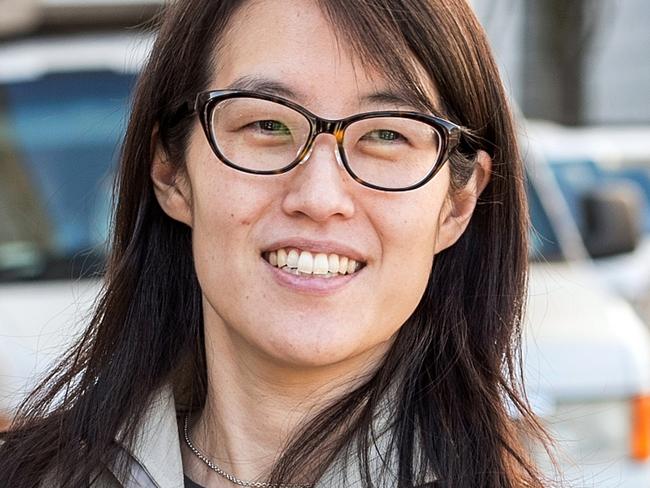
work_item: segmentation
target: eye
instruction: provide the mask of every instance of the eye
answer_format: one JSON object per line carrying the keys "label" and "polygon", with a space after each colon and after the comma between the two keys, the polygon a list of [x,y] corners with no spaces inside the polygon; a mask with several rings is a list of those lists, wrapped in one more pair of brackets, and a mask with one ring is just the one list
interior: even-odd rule
{"label": "eye", "polygon": [[383,143],[398,142],[407,142],[407,139],[400,133],[396,131],[388,129],[376,129],[365,134],[360,140],[363,141]]}
{"label": "eye", "polygon": [[262,120],[250,124],[251,127],[257,129],[261,132],[266,134],[275,135],[291,135],[291,131],[287,125],[279,121],[275,120]]}

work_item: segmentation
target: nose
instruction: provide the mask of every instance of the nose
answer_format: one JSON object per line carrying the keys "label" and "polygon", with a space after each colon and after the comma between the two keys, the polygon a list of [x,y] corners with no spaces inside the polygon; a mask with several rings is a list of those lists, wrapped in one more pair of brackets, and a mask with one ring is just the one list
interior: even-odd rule
{"label": "nose", "polygon": [[319,134],[314,143],[312,150],[305,160],[289,174],[290,178],[282,205],[284,212],[291,216],[301,215],[305,216],[316,222],[324,222],[333,217],[348,219],[354,214],[355,206],[350,190],[355,183],[338,161],[338,152],[335,137],[329,134]]}

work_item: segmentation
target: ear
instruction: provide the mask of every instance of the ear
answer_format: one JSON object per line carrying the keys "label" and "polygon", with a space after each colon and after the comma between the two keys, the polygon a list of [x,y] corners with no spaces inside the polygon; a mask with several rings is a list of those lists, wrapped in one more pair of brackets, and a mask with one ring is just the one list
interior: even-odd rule
{"label": "ear", "polygon": [[466,186],[450,194],[440,216],[438,234],[435,249],[436,254],[454,244],[460,237],[467,227],[476,206],[478,198],[489,182],[492,168],[492,158],[484,151],[478,150],[474,170]]}
{"label": "ear", "polygon": [[191,188],[185,171],[180,169],[168,160],[167,155],[158,140],[158,134],[156,130],[152,137],[152,146],[154,149],[154,156],[151,167],[150,174],[153,184],[154,193],[159,204],[165,213],[170,217],[191,227],[192,227]]}

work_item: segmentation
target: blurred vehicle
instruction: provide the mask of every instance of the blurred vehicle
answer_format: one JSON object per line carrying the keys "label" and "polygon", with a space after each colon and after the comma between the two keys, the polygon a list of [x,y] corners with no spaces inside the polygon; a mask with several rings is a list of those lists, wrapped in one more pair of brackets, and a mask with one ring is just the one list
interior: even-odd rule
{"label": "blurred vehicle", "polygon": [[112,175],[119,151],[118,144],[125,127],[130,96],[137,72],[150,48],[151,37],[130,33],[26,38],[0,44],[0,413],[13,411],[26,391],[82,329],[100,285],[97,272],[103,267],[111,203]]}
{"label": "blurred vehicle", "polygon": [[5,37],[23,34],[36,31],[77,28],[86,29],[90,26],[97,27],[133,25],[151,18],[160,8],[165,0],[13,0],[0,0],[0,37]]}
{"label": "blurred vehicle", "polygon": [[[11,415],[24,395],[85,326],[102,281],[96,273],[104,262],[110,200],[110,183],[134,77],[152,42],[148,37],[132,34],[26,38],[0,44],[0,409]],[[598,480],[593,486],[650,486],[650,430],[637,428],[650,414],[643,409],[650,393],[650,338],[629,305],[599,285],[590,272],[584,243],[568,209],[556,206],[563,197],[547,165],[539,164],[531,172],[529,195],[535,229],[533,254],[554,262],[538,262],[532,268],[525,345],[528,385],[535,409],[558,434],[560,451],[569,451],[579,464],[561,463],[569,479]],[[609,484],[600,482],[602,473],[609,477]],[[585,471],[581,463],[589,463]]]}
{"label": "blurred vehicle", "polygon": [[[551,167],[540,155],[539,150],[532,141],[527,149],[528,196],[532,223],[531,269],[526,328],[524,332],[524,362],[527,391],[533,407],[557,442],[557,456],[562,477],[568,486],[619,487],[626,488],[650,486],[650,333],[628,302],[610,290],[603,281],[585,248],[585,244]],[[552,476],[555,469],[543,450],[537,449],[534,454],[547,472]],[[602,203],[604,219],[617,219],[617,215],[608,211],[608,205],[616,206],[618,202]]]}
{"label": "blurred vehicle", "polygon": [[[528,134],[531,144],[535,144],[539,156],[548,162],[570,212],[585,245],[583,251],[592,257],[595,270],[609,287],[632,303],[650,326],[650,126],[577,128],[570,128],[544,122],[528,123]],[[604,221],[602,207],[604,201],[609,211],[617,215]]]}

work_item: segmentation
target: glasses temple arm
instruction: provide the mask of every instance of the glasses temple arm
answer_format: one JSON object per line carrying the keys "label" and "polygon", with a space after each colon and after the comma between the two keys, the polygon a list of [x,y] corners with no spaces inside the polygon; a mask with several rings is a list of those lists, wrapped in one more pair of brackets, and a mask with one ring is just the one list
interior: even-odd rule
{"label": "glasses temple arm", "polygon": [[179,123],[183,120],[195,114],[196,112],[196,104],[195,100],[187,100],[171,111],[169,117],[170,125],[173,126]]}

